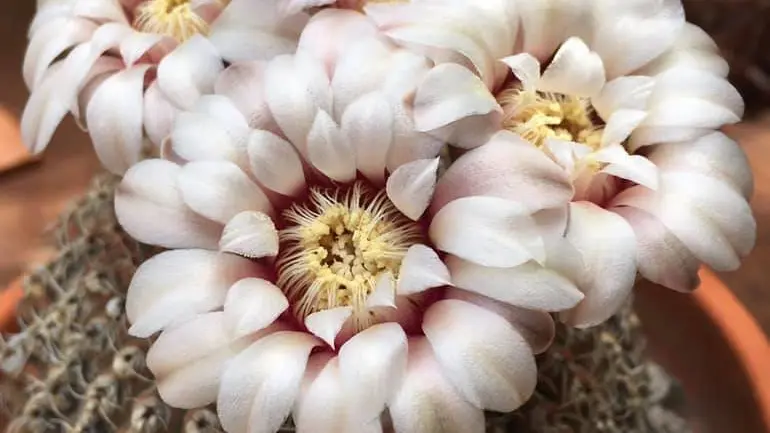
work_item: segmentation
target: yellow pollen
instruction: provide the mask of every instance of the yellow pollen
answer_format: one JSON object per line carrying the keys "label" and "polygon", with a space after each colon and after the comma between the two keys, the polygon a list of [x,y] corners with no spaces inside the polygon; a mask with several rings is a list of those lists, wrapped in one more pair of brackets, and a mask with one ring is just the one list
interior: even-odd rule
{"label": "yellow pollen", "polygon": [[374,194],[361,183],[356,183],[344,194],[339,190],[311,190],[308,204],[294,206],[284,213],[288,227],[280,232],[281,253],[278,259],[278,286],[283,288],[292,304],[296,306],[295,314],[302,319],[315,312],[340,307],[352,307],[357,330],[367,327],[366,300],[373,291],[380,277],[388,273],[397,278],[402,260],[410,246],[422,240],[422,231],[418,224],[404,217],[390,201],[384,191]]}
{"label": "yellow pollen", "polygon": [[587,99],[572,96],[512,88],[504,91],[497,98],[504,111],[503,127],[520,135],[525,139],[542,148],[547,138],[552,138],[585,144],[595,150],[599,148],[603,131],[603,126],[595,125],[592,119],[592,111],[590,103]]}
{"label": "yellow pollen", "polygon": [[196,34],[207,34],[209,29],[208,23],[193,11],[191,0],[149,0],[138,7],[134,22],[134,26],[141,31],[169,36],[180,42],[185,41]]}

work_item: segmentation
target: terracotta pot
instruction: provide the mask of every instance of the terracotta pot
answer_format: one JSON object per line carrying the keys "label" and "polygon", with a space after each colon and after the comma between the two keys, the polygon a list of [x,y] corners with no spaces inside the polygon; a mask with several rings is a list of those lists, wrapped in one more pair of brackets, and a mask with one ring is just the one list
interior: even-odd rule
{"label": "terracotta pot", "polygon": [[[702,286],[692,294],[682,294],[651,284],[645,284],[637,289],[635,304],[648,337],[651,355],[681,381],[687,395],[687,402],[693,424],[699,433],[770,433],[770,344],[758,325],[721,281],[710,272],[703,270],[701,274]],[[16,328],[15,309],[22,296],[21,278],[0,293],[0,331],[7,332]]]}
{"label": "terracotta pot", "polygon": [[15,314],[16,308],[23,296],[22,280],[21,276],[15,280],[5,289],[0,289],[0,332],[11,332],[16,330],[17,326],[16,318]]}
{"label": "terracotta pot", "polygon": [[697,433],[770,433],[770,342],[755,321],[724,284],[711,271],[701,270],[701,287],[692,294],[683,294],[648,283],[636,289],[635,306],[649,340],[650,355],[682,383],[686,395],[688,415]]}

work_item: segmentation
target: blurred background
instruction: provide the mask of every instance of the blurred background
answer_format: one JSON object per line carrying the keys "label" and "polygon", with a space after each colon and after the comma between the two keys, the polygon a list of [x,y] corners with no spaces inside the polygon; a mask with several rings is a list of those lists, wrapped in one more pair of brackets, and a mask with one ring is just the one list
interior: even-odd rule
{"label": "blurred background", "polygon": [[[100,170],[86,135],[68,118],[58,130],[48,149],[41,158],[31,158],[20,143],[18,123],[28,94],[21,76],[21,68],[26,42],[27,27],[34,13],[35,2],[31,0],[7,0],[0,18],[0,36],[3,43],[0,62],[0,288],[5,287],[33,264],[43,262],[51,252],[45,232],[64,208],[86,189],[92,176]],[[748,104],[746,121],[725,131],[738,140],[748,154],[754,171],[756,188],[753,205],[758,222],[758,239],[756,248],[738,272],[719,275],[757,319],[766,333],[770,335],[770,272],[767,268],[770,263],[770,143],[770,104],[770,1],[762,0],[685,0],[689,20],[704,27],[716,39],[732,66],[731,80],[741,91]]]}

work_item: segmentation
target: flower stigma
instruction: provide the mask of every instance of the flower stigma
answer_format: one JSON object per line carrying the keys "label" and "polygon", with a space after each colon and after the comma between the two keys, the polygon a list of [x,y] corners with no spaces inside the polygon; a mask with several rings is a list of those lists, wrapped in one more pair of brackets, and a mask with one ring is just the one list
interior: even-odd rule
{"label": "flower stigma", "polygon": [[174,38],[180,43],[185,41],[196,34],[207,34],[209,29],[208,23],[194,11],[190,0],[149,0],[139,6],[134,21],[134,25],[139,31],[164,35]]}
{"label": "flower stigma", "polygon": [[365,184],[358,182],[345,189],[311,189],[308,203],[294,206],[283,213],[289,227],[280,231],[281,249],[277,262],[278,272],[278,286],[282,288],[295,308],[295,313],[302,320],[312,313],[340,307],[352,307],[356,330],[368,327],[367,299],[374,291],[380,278],[390,278],[391,289],[395,292],[395,284],[402,261],[409,247],[423,240],[423,231],[419,224],[408,219],[391,202],[384,190],[374,194]]}
{"label": "flower stigma", "polygon": [[584,144],[593,150],[597,150],[600,146],[604,125],[594,121],[594,114],[589,99],[555,93],[549,93],[532,90],[524,90],[515,87],[504,90],[497,98],[504,111],[503,128],[516,133],[542,149],[547,139],[556,139]]}

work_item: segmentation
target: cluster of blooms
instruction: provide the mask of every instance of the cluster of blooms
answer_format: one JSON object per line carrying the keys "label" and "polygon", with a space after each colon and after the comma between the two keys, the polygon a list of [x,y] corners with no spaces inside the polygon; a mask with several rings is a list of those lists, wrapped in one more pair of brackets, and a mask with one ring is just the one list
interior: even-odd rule
{"label": "cluster of blooms", "polygon": [[33,150],[42,150],[68,111],[86,128],[105,167],[124,176],[114,203],[119,222],[134,239],[169,249],[144,263],[133,277],[126,305],[132,336],[157,337],[146,358],[164,401],[189,409],[214,403],[227,432],[275,432],[291,413],[300,432],[379,432],[386,412],[396,432],[483,432],[484,410],[511,412],[528,400],[536,384],[535,354],[546,350],[554,333],[554,318],[574,327],[601,324],[625,303],[638,276],[682,292],[695,288],[701,263],[721,271],[735,269],[754,244],[755,223],[747,203],[753,181],[742,149],[717,129],[742,118],[743,100],[725,78],[729,69],[709,36],[686,21],[680,0],[419,0],[396,2],[310,0],[40,0],[23,71],[32,94],[23,119],[24,138]]}

